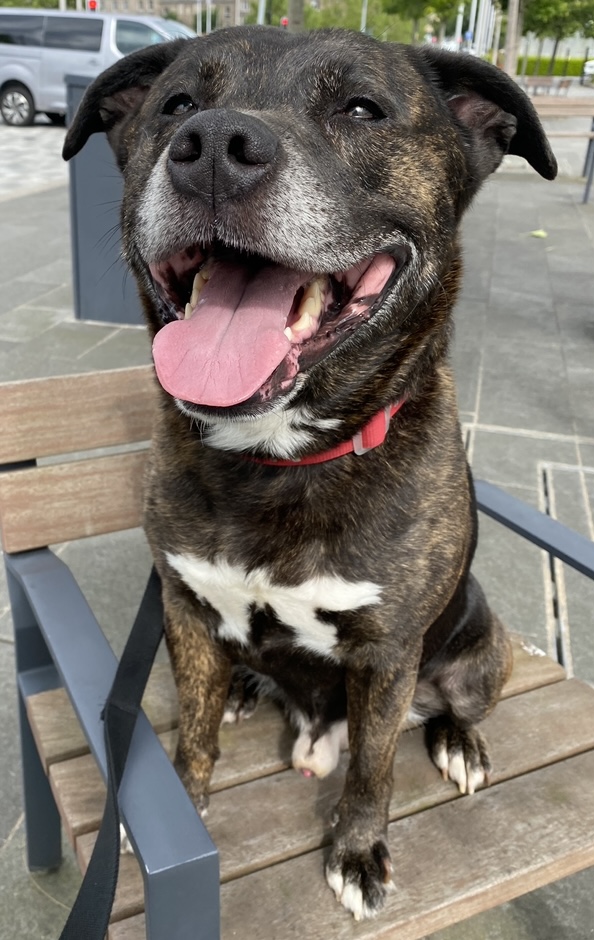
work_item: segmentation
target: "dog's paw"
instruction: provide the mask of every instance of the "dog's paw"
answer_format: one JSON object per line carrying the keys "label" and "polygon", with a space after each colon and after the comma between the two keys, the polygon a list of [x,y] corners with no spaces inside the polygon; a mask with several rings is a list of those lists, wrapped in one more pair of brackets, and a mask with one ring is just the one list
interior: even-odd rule
{"label": "dog's paw", "polygon": [[490,784],[491,765],[485,740],[476,727],[465,730],[459,728],[447,717],[442,716],[429,721],[427,727],[427,742],[430,755],[435,765],[441,771],[444,781],[449,779],[455,783],[462,794],[473,794],[478,787]]}
{"label": "dog's paw", "polygon": [[384,839],[378,839],[367,850],[352,850],[335,846],[326,867],[326,878],[337,899],[353,916],[356,921],[375,917],[382,909],[388,892],[393,889],[392,868],[389,851]]}
{"label": "dog's paw", "polygon": [[248,670],[241,668],[236,668],[233,672],[221,724],[233,724],[238,723],[252,716],[256,709],[259,699],[258,682]]}
{"label": "dog's paw", "polygon": [[125,855],[134,854],[134,851],[123,824],[120,823],[120,854]]}
{"label": "dog's paw", "polygon": [[304,727],[295,741],[292,752],[292,764],[295,770],[307,777],[325,778],[337,767],[340,756],[340,752],[348,748],[348,730],[346,721],[341,721],[333,724],[322,735],[312,742],[310,726]]}

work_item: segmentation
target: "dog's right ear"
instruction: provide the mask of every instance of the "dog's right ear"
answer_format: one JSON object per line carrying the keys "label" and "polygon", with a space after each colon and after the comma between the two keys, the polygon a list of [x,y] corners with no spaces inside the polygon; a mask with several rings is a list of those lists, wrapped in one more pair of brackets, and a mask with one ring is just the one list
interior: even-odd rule
{"label": "dog's right ear", "polygon": [[69,160],[79,152],[92,134],[105,131],[115,150],[118,124],[127,116],[131,115],[139,108],[151,86],[158,77],[177,57],[188,40],[178,39],[157,44],[137,51],[125,57],[103,72],[87,89],[66,135],[62,153],[64,159]]}

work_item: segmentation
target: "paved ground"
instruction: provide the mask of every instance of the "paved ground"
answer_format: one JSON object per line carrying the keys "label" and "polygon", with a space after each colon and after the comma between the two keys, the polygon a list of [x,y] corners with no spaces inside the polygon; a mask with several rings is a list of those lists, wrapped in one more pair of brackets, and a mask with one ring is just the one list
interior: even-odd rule
{"label": "paved ground", "polygon": [[[583,161],[583,144],[562,141],[558,151],[564,176],[553,184],[545,183],[514,160],[484,189],[464,225],[466,281],[458,309],[453,358],[458,378],[460,410],[474,472],[550,512],[591,538],[594,534],[594,204],[580,205],[583,186],[575,177]],[[142,329],[77,321],[73,318],[66,167],[58,159],[64,131],[40,124],[28,129],[0,128],[0,375],[4,380],[147,362],[150,351]],[[554,583],[539,551],[519,542],[489,521],[483,521],[476,569],[495,608],[511,627],[554,654],[559,634],[566,665],[587,681],[594,682],[594,645],[591,639],[594,586],[570,571],[556,570]],[[59,873],[33,878],[26,872],[20,793],[11,629],[5,585],[0,581],[0,790],[3,796],[0,820],[0,936],[7,940],[56,938],[79,881],[70,853]],[[591,870],[432,936],[432,940],[583,940],[594,937],[594,874]],[[120,650],[148,567],[148,555],[140,532],[59,547],[60,554],[71,564],[116,651]],[[552,592],[559,595],[561,621],[554,615]]]}

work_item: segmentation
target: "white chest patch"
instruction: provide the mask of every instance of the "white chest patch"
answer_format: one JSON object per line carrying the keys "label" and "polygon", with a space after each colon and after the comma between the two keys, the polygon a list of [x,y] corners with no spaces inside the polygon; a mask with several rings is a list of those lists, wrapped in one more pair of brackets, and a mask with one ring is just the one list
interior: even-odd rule
{"label": "white chest patch", "polygon": [[209,603],[220,615],[219,637],[247,645],[250,638],[250,612],[252,608],[262,609],[269,604],[279,621],[295,630],[295,644],[316,653],[333,658],[336,641],[336,628],[318,619],[315,612],[320,609],[334,612],[347,611],[381,603],[381,587],[371,582],[350,582],[336,576],[322,576],[307,580],[296,586],[286,586],[272,583],[266,569],[258,568],[248,572],[241,566],[231,564],[220,558],[214,564],[191,555],[167,553],[168,562],[200,599]]}

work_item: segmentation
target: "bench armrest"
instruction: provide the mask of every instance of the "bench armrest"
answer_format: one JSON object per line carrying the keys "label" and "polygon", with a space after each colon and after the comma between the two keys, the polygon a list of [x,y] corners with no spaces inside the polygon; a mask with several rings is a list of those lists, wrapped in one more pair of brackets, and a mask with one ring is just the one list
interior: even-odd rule
{"label": "bench armrest", "polygon": [[477,480],[475,486],[477,505],[480,510],[590,578],[594,579],[594,543],[545,514],[502,490],[498,487],[485,481]]}
{"label": "bench armrest", "polygon": [[[151,932],[151,924],[173,916],[170,903],[163,911],[163,902],[174,893],[180,899],[194,931],[188,937],[217,938],[219,931],[219,875],[218,852],[145,715],[141,711],[134,733],[126,769],[119,792],[121,814],[140,863],[145,885],[145,899],[152,898],[146,909],[148,936]],[[49,548],[5,556],[12,605],[19,608],[19,620],[32,617],[41,630],[52,658],[105,781],[106,765],[101,713],[116,671],[116,658],[69,568]],[[31,683],[39,692],[43,671],[32,669]],[[26,661],[19,664],[20,679],[27,685]],[[51,684],[56,685],[54,669],[44,670]],[[146,891],[150,880],[151,892]]]}

